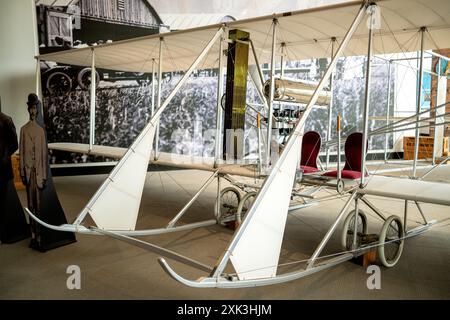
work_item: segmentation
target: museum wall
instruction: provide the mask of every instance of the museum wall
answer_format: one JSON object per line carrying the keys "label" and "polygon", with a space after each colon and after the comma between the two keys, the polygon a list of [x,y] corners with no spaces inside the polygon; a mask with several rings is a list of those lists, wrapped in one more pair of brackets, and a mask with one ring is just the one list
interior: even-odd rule
{"label": "museum wall", "polygon": [[28,93],[35,91],[35,73],[36,67],[34,57],[37,51],[35,12],[35,5],[33,0],[0,0],[0,62],[0,94],[2,107],[2,111],[12,117],[17,130],[28,121],[28,114],[26,106],[27,97]]}

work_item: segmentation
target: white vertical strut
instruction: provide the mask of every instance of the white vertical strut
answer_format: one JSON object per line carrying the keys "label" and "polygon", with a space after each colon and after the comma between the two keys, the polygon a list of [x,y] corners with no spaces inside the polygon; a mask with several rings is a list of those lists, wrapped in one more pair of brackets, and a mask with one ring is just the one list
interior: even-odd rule
{"label": "white vertical strut", "polygon": [[95,143],[95,121],[96,99],[96,80],[95,59],[95,51],[93,47],[92,49],[92,53],[91,74],[91,78],[90,99],[90,128],[89,133],[90,131],[89,142],[89,151],[91,151],[93,146]]}
{"label": "white vertical strut", "polygon": [[[331,96],[328,111],[327,133],[326,140],[327,140],[326,153],[326,164],[325,168],[328,169],[329,165],[329,142],[331,141],[332,125],[332,120],[333,98],[333,91],[334,83],[333,79],[334,75],[334,71],[330,77],[330,92]],[[331,41],[331,59],[333,59],[334,55],[336,41],[336,37],[332,37]]]}
{"label": "white vertical strut", "polygon": [[365,168],[366,156],[368,151],[368,147],[366,142],[368,138],[368,126],[369,112],[371,85],[371,71],[373,36],[373,26],[374,12],[377,5],[370,5],[367,10],[370,11],[370,22],[368,42],[368,48],[366,68],[365,99],[364,103],[363,116],[363,137],[362,135],[361,172],[360,187],[362,188],[364,186],[365,178]]}
{"label": "white vertical strut", "polygon": [[[391,83],[391,70],[392,62],[393,61],[389,60],[388,71],[388,82],[387,97],[387,101],[386,120],[386,126],[389,126],[390,111],[390,107]],[[385,145],[384,156],[384,160],[387,161],[388,155],[387,157],[388,143],[388,137],[389,133],[387,131],[385,134]]]}
{"label": "white vertical strut", "polygon": [[[162,52],[162,48],[164,39],[162,36],[160,39],[159,55],[158,72],[158,95],[157,106],[157,110],[159,110],[161,106],[162,92],[162,65],[163,61]],[[154,160],[158,160],[159,144],[159,118],[158,121],[156,125],[156,132],[155,145],[154,156]]]}
{"label": "white vertical strut", "polygon": [[[36,61],[36,80],[35,78],[36,84],[35,82],[36,88],[36,94],[38,97],[38,98],[42,100],[42,94],[41,77],[40,64],[40,60],[37,56]],[[43,111],[42,109],[41,112]]]}
{"label": "white vertical strut", "polygon": [[155,103],[155,62],[156,64],[154,57],[152,60],[152,75],[151,98],[151,117],[152,117],[154,113]]}
{"label": "white vertical strut", "polygon": [[413,177],[416,177],[416,171],[418,155],[419,147],[419,123],[420,117],[419,113],[421,112],[422,87],[423,79],[423,74],[424,52],[424,36],[426,28],[422,27],[420,30],[421,34],[421,44],[420,57],[419,78],[417,98],[417,106],[416,111],[417,115],[416,119],[415,138],[414,156],[413,163]]}
{"label": "white vertical strut", "polygon": [[219,50],[219,55],[218,78],[217,98],[216,113],[216,124],[215,147],[215,156],[214,167],[217,167],[219,159],[222,159],[221,152],[221,146],[222,138],[221,140],[222,128],[222,106],[223,86],[224,71],[223,58],[224,55],[223,50],[223,46],[224,36],[222,35],[220,39]]}
{"label": "white vertical strut", "polygon": [[274,102],[274,90],[275,90],[274,86],[276,66],[275,65],[275,59],[276,39],[277,41],[276,32],[278,23],[277,19],[273,19],[272,45],[271,60],[271,67],[270,84],[269,107],[269,111],[267,117],[268,121],[267,130],[267,137],[266,165],[268,166],[270,165],[271,151],[272,125],[273,106]]}

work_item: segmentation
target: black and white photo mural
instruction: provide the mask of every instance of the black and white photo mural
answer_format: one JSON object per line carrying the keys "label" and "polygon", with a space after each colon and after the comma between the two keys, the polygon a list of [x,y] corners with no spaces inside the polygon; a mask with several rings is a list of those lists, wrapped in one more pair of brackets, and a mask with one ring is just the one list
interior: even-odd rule
{"label": "black and white photo mural", "polygon": [[[158,33],[166,28],[157,13],[147,0],[101,0],[55,1],[36,0],[39,46],[40,54],[110,42]],[[151,90],[150,85],[152,78],[151,74],[142,72],[123,72],[119,70],[96,69],[96,125],[95,144],[127,147],[149,118]],[[91,68],[57,64],[50,61],[41,61],[41,82],[44,113],[49,142],[89,143],[90,84]],[[101,158],[72,153],[51,151],[50,158],[52,163],[75,163],[93,161],[105,161]]]}
{"label": "black and white photo mural", "polygon": [[[68,1],[58,1],[59,7],[48,5],[46,1],[36,0],[36,8],[38,17],[40,54],[71,48],[104,43],[167,31],[167,27],[147,0],[90,0]],[[123,72],[116,70],[97,69],[95,144],[119,147],[128,147],[150,119],[152,102],[152,74],[143,72]],[[160,151],[197,155],[213,156],[217,101],[217,70],[196,71],[174,98],[160,120],[160,133],[159,146]],[[49,143],[56,142],[89,143],[90,85],[91,68],[87,67],[71,66],[42,61],[41,68],[44,113]],[[333,101],[333,135],[337,113],[342,116],[343,136],[362,129],[362,109],[364,101],[365,69],[366,57],[346,57],[339,60],[335,74]],[[372,91],[370,103],[370,116],[385,116],[387,99],[388,63],[375,59],[372,74]],[[285,77],[318,81],[328,65],[328,59],[311,59],[303,61],[288,61],[285,66]],[[94,161],[107,161],[108,159],[73,153],[50,151],[51,163],[80,163]],[[324,141],[326,137],[328,110],[314,109],[305,129],[318,131]],[[178,82],[180,74],[163,74],[162,89],[162,102]],[[247,102],[259,104],[262,103],[250,78],[247,87]],[[370,149],[384,150],[385,136],[371,138]],[[251,137],[254,112],[247,107],[246,130]],[[370,130],[383,125],[383,121],[370,121]],[[245,145],[248,151],[257,150],[249,138]],[[389,141],[389,148],[393,145],[392,136]],[[269,73],[266,69],[264,73],[267,80]],[[394,66],[390,71],[394,75]]]}

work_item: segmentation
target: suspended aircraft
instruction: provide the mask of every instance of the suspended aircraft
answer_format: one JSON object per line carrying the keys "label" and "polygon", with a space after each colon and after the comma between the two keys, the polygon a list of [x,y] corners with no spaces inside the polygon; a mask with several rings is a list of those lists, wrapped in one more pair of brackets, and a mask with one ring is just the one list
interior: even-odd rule
{"label": "suspended aircraft", "polygon": [[[372,133],[368,131],[371,64],[375,54],[421,51],[420,81],[422,82],[424,51],[450,47],[450,3],[445,0],[387,0],[383,1],[351,1],[329,6],[290,12],[127,40],[91,47],[70,50],[38,56],[37,61],[44,60],[92,68],[90,143],[85,145],[66,143],[52,145],[54,149],[120,158],[119,162],[80,213],[73,223],[55,226],[42,221],[26,208],[29,215],[44,226],[56,230],[109,236],[160,254],[159,263],[172,278],[188,286],[202,288],[231,288],[269,285],[298,279],[355,258],[376,247],[382,264],[391,268],[399,260],[405,239],[428,230],[435,221],[428,221],[420,204],[425,203],[450,206],[450,185],[416,179],[406,179],[372,175],[366,170],[367,140]],[[94,139],[95,117],[95,67],[136,72],[155,72],[157,66],[160,80],[162,72],[185,71],[165,102],[161,101],[161,81],[158,81],[158,96],[149,122],[128,149],[96,145]],[[314,134],[304,133],[304,127],[313,108],[322,100],[328,104],[329,118],[327,149],[333,144],[330,139],[332,102],[324,89],[329,83],[339,58],[344,56],[366,55],[366,87],[363,117],[363,132],[346,139],[346,166],[333,171],[316,168],[315,161],[300,159],[305,147],[310,146],[309,153],[317,151],[313,144]],[[157,150],[158,123],[174,97],[201,62],[204,69],[219,67],[215,156],[210,158],[186,156],[175,157]],[[244,50],[244,59],[231,64],[256,65],[256,86],[263,105],[257,127],[261,128],[261,117],[266,127],[264,155],[253,165],[231,164],[224,161],[223,140],[229,140],[224,131],[233,128],[244,105],[234,102],[243,100],[236,82],[226,87],[225,116],[222,107],[225,61],[224,53],[228,54],[227,69],[239,50]],[[164,228],[135,230],[148,164],[153,163],[213,172],[202,187]],[[209,266],[164,248],[139,240],[134,237],[193,229],[220,223],[224,207],[221,202],[224,195],[220,182],[224,177],[247,194],[239,201],[240,213],[234,216],[241,223],[215,266]],[[335,190],[334,197],[346,198],[345,204],[303,269],[284,274],[278,274],[280,253],[289,209],[297,209],[325,200],[314,196],[322,187]],[[289,84],[282,94],[275,89],[284,83],[274,75],[276,55],[286,59],[286,50],[292,59],[327,58],[332,59],[316,87],[306,83]],[[296,115],[296,120],[277,160],[270,161],[275,98],[290,95],[290,101],[297,99],[304,103]],[[215,213],[210,220],[183,225],[177,224],[189,207],[217,177],[218,185]],[[396,215],[386,217],[366,196],[377,196],[405,200],[403,220]],[[367,241],[367,220],[361,209],[362,202],[385,222],[377,238]],[[342,243],[345,251],[324,260],[320,255],[343,220]],[[165,258],[173,259],[205,272],[206,276],[196,280],[186,279],[173,270]],[[423,225],[413,229],[407,229],[407,202],[415,203],[423,217]],[[413,170],[416,177],[418,141],[418,128],[422,126],[419,92],[418,110],[415,116],[416,148]],[[271,66],[267,98],[263,91],[264,77],[259,65],[268,62]],[[231,176],[258,177],[264,181],[259,186],[235,181]],[[376,132],[406,129],[402,119],[387,124]],[[97,226],[83,226],[87,214],[91,216]],[[163,47],[170,48],[170,59],[163,59]],[[418,34],[422,37],[419,43],[408,41]],[[236,273],[224,272],[230,264]],[[235,68],[235,76],[247,77],[247,72],[239,74]],[[267,30],[271,31],[272,41],[267,41]],[[338,133],[338,153],[342,142]],[[346,213],[353,203],[356,209]],[[423,41],[426,35],[434,41]],[[291,203],[296,196],[300,203]],[[446,106],[445,100],[439,107]]]}

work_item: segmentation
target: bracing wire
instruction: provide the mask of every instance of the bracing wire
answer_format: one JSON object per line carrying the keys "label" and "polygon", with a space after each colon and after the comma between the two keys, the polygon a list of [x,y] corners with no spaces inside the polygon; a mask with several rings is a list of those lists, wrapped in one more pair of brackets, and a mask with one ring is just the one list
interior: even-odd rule
{"label": "bracing wire", "polygon": [[[318,257],[314,260],[317,261],[322,260],[351,253],[351,254],[359,252],[365,250],[376,248],[388,244],[401,241],[413,237],[417,234],[408,235],[408,234],[401,237],[391,240],[385,241],[382,243],[377,243],[372,245],[368,245],[361,248],[350,250],[343,251],[339,252]],[[239,275],[252,272],[268,269],[276,267],[280,267],[298,264],[303,263],[307,263],[311,260],[309,259],[298,260],[265,267],[252,269],[239,272]],[[433,228],[437,228],[441,227],[442,228],[450,226],[450,224],[439,226],[434,225]],[[237,276],[237,273],[232,273],[228,276]],[[442,223],[448,219],[437,222],[437,224]]]}

